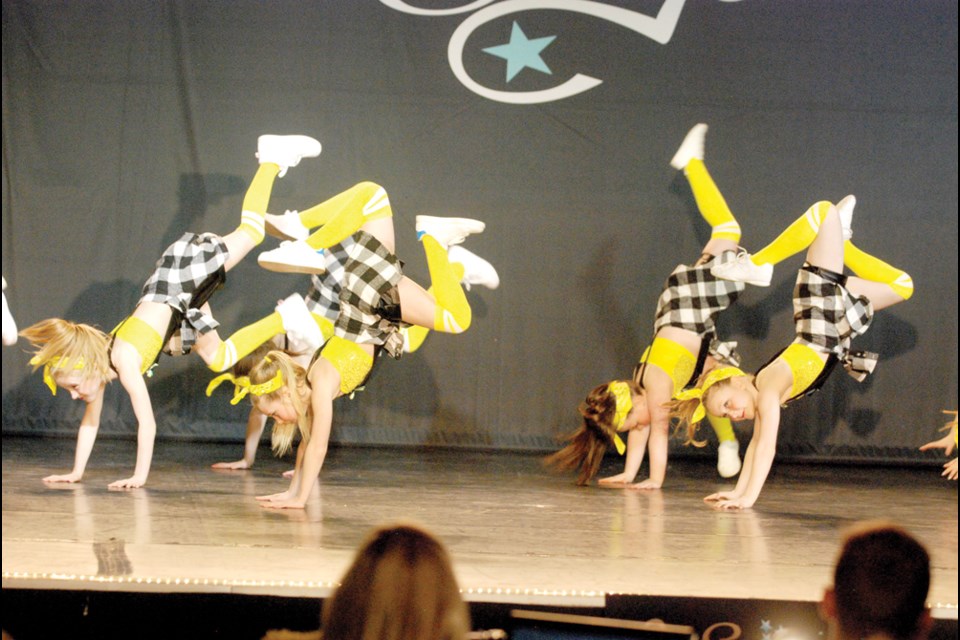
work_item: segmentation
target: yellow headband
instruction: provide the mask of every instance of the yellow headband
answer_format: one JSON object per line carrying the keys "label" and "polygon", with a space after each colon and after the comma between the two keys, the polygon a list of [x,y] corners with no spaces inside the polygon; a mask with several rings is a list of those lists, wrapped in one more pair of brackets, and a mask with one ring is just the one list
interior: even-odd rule
{"label": "yellow headband", "polygon": [[208,385],[206,391],[207,397],[211,396],[213,392],[223,381],[228,380],[233,382],[235,387],[231,404],[236,406],[248,393],[257,397],[268,394],[280,389],[283,385],[283,378],[282,371],[278,369],[274,377],[266,382],[258,384],[251,384],[249,377],[245,376],[236,377],[231,373],[226,373],[216,377]]}
{"label": "yellow headband", "polygon": [[[65,358],[61,356],[57,356],[50,359],[44,364],[43,373],[43,381],[50,390],[52,395],[56,395],[57,386],[55,381],[52,376],[51,369],[70,369],[76,371],[84,369],[85,365],[83,357],[79,357],[73,362],[73,366],[69,367],[70,363],[68,360],[62,367],[60,364]],[[38,356],[33,356],[29,362],[30,365],[36,366],[40,366],[40,360]]]}
{"label": "yellow headband", "polygon": [[626,418],[633,406],[632,397],[632,393],[629,386],[626,382],[619,381],[608,384],[608,391],[614,395],[616,402],[615,414],[613,420],[614,433],[611,435],[618,454],[623,455],[626,450],[625,444],[617,433],[625,422]]}
{"label": "yellow headband", "polygon": [[679,400],[697,399],[698,404],[691,419],[691,424],[695,424],[701,421],[706,415],[706,410],[703,404],[702,397],[711,386],[723,380],[734,377],[747,375],[737,367],[722,367],[713,370],[707,374],[701,386],[682,391],[674,396]]}

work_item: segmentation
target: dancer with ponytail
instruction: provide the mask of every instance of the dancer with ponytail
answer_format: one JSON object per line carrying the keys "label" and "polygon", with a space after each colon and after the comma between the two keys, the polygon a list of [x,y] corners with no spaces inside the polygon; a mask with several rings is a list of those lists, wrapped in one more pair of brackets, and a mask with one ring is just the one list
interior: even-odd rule
{"label": "dancer with ponytail", "polygon": [[[156,423],[145,379],[163,349],[178,355],[194,349],[212,368],[224,368],[237,350],[232,340],[221,341],[216,330],[219,325],[211,316],[207,300],[225,280],[225,275],[264,239],[265,215],[274,180],[299,163],[302,158],[319,156],[321,143],[307,136],[263,136],[258,138],[259,168],[244,197],[240,227],[226,235],[187,233],[164,251],[134,310],[109,336],[90,326],[61,319],[47,319],[19,332],[36,348],[30,364],[43,370],[44,380],[54,395],[58,387],[68,390],[74,400],[83,400],[87,405],[80,425],[73,469],[69,474],[47,476],[45,482],[77,482],[82,478],[98,432],[105,385],[118,378],[130,398],[138,424],[138,445],[134,475],[109,484],[110,488],[133,488],[145,485],[151,465]],[[256,344],[244,348],[252,350]]]}
{"label": "dancer with ponytail", "polygon": [[400,261],[394,254],[393,212],[386,191],[375,183],[363,182],[319,205],[296,215],[299,223],[308,228],[320,228],[306,239],[290,241],[258,257],[261,265],[275,271],[322,273],[329,248],[350,240],[340,286],[339,310],[333,334],[306,369],[296,364],[289,355],[276,350],[250,371],[247,390],[257,410],[274,420],[272,442],[278,454],[291,448],[296,431],[301,435],[294,475],[287,491],[260,498],[266,508],[304,508],[325,459],[333,417],[333,400],[352,393],[366,381],[380,351],[398,359],[405,347],[401,329],[410,324],[447,333],[461,333],[469,328],[473,316],[461,283],[497,288],[500,279],[491,264],[459,246],[467,236],[484,231],[483,222],[464,218],[417,217],[417,232],[424,249],[432,282],[431,294],[403,274]]}
{"label": "dancer with ponytail", "polygon": [[[907,299],[913,294],[913,283],[908,274],[860,250],[850,242],[852,214],[855,204],[854,196],[847,196],[835,206],[828,202],[816,203],[772,243],[752,257],[746,254],[737,261],[745,269],[723,272],[723,276],[742,278],[760,284],[772,266],[765,268],[757,277],[756,266],[771,265],[807,247],[806,261],[798,274],[793,296],[796,339],[752,376],[735,367],[720,368],[705,374],[696,388],[680,393],[672,410],[690,430],[706,415],[726,417],[734,421],[753,419],[754,429],[736,489],[708,495],[704,500],[722,510],[738,510],[752,507],[758,499],[774,460],[782,407],[819,389],[838,362],[842,362],[851,375],[861,381],[872,371],[877,355],[850,351],[850,339],[867,331],[875,312]],[[850,268],[857,276],[843,276],[844,265]]]}
{"label": "dancer with ponytail", "polygon": [[[666,473],[670,429],[669,402],[676,393],[698,378],[700,371],[722,364],[736,364],[740,360],[734,350],[735,344],[718,340],[715,323],[719,313],[733,303],[745,285],[716,278],[710,268],[735,261],[742,230],[703,163],[706,124],[697,124],[687,135],[671,162],[672,166],[685,172],[702,216],[713,229],[698,261],[691,265],[679,264],[668,278],[658,302],[652,343],[642,355],[631,380],[617,380],[595,387],[579,407],[583,422],[579,429],[566,437],[568,445],[546,459],[547,464],[561,469],[578,470],[578,484],[587,484],[596,474],[609,446],[614,445],[621,455],[626,454],[623,473],[600,479],[600,484],[645,489],[656,489],[662,486]],[[718,471],[724,477],[734,476],[740,469],[739,447],[730,420],[713,417],[710,421],[719,440]],[[649,478],[632,485],[649,449]],[[699,446],[706,444],[691,432],[686,442]]]}

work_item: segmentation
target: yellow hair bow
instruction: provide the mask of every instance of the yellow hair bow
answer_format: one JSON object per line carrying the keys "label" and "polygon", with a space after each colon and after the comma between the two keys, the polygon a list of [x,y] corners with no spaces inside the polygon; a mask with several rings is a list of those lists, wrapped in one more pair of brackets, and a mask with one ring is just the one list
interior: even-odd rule
{"label": "yellow hair bow", "polygon": [[279,389],[283,386],[283,378],[282,371],[278,370],[274,377],[264,383],[256,384],[251,384],[249,377],[245,376],[236,377],[231,373],[226,373],[216,377],[207,385],[206,395],[210,396],[213,392],[223,381],[228,380],[233,381],[235,388],[231,404],[236,405],[245,397],[249,394],[259,397],[273,392]]}
{"label": "yellow hair bow", "polygon": [[206,389],[206,394],[209,398],[216,388],[225,381],[231,381],[234,385],[234,394],[231,400],[231,405],[236,405],[247,395],[250,384],[247,376],[236,377],[231,373],[224,373],[214,378],[208,385]]}
{"label": "yellow hair bow", "polygon": [[632,393],[628,384],[622,381],[613,382],[608,385],[608,391],[614,395],[616,403],[615,414],[613,420],[614,433],[611,435],[618,454],[622,455],[626,452],[626,447],[623,441],[617,432],[624,425],[626,418],[633,406],[632,397]]}
{"label": "yellow hair bow", "polygon": [[711,386],[723,380],[734,377],[747,375],[737,367],[720,367],[708,373],[700,387],[696,387],[676,393],[676,399],[683,401],[693,399],[698,400],[698,405],[693,414],[691,420],[691,424],[696,424],[706,417],[706,409],[702,401],[702,397]]}
{"label": "yellow hair bow", "polygon": [[[50,359],[44,364],[43,373],[43,381],[50,390],[52,395],[56,395],[57,386],[55,381],[52,376],[51,369],[67,369],[69,366],[69,361],[62,366],[60,364],[61,360],[67,360],[59,355]],[[84,369],[85,365],[83,357],[78,357],[73,363],[72,370],[76,371]],[[42,363],[37,355],[30,359],[29,364],[33,366],[38,366]]]}
{"label": "yellow hair bow", "polygon": [[[228,380],[234,383],[234,395],[231,401],[231,405],[236,405],[247,395],[261,396],[274,392],[283,386],[283,379],[282,370],[278,369],[274,377],[263,383],[252,385],[248,376],[241,376],[237,377],[228,372],[215,377],[207,386],[206,395],[211,396],[213,392],[222,382]],[[272,358],[266,356],[262,361],[266,364],[272,362]]]}

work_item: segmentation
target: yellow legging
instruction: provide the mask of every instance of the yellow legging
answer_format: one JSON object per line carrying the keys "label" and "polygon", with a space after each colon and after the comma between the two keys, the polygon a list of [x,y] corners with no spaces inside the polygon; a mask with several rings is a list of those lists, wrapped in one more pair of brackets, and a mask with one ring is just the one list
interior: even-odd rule
{"label": "yellow legging", "polygon": [[886,284],[896,293],[906,300],[912,296],[914,289],[912,278],[905,272],[863,251],[854,245],[849,240],[844,243],[844,264],[858,276],[864,279]]}
{"label": "yellow legging", "polygon": [[707,417],[710,424],[715,432],[720,443],[737,440],[731,420],[728,418],[715,416],[708,414]]}
{"label": "yellow legging", "polygon": [[798,218],[785,229],[776,239],[752,256],[752,260],[756,265],[769,264],[776,264],[802,251],[806,250],[817,236],[823,220],[832,206],[832,202],[820,201],[811,206]]}
{"label": "yellow legging", "polygon": [[[249,325],[238,330],[227,339],[221,342],[213,359],[208,365],[210,369],[216,372],[224,371],[232,367],[241,359],[278,334],[285,333],[280,313],[275,311],[269,315]],[[324,317],[311,313],[311,315],[321,331],[324,343],[333,335],[333,324]]]}
{"label": "yellow legging", "polygon": [[[300,222],[309,228],[321,227],[307,239],[307,243],[316,250],[324,249],[339,243],[356,232],[368,221],[392,217],[392,211],[386,191],[376,183],[365,181],[299,214]],[[462,266],[458,270],[450,262],[445,248],[429,235],[424,235],[422,241],[428,264],[436,306],[433,329],[449,333],[461,333],[469,327],[473,316],[460,282],[463,276]]]}
{"label": "yellow legging", "polygon": [[279,173],[280,169],[278,165],[271,163],[265,163],[260,165],[245,195],[242,206],[241,221],[238,229],[250,236],[257,245],[264,240],[264,214],[266,213],[274,181]]}
{"label": "yellow legging", "polygon": [[305,242],[315,250],[325,249],[339,243],[360,229],[366,222],[393,216],[388,196],[382,186],[366,180],[335,196],[300,213],[299,218],[302,224],[310,229],[320,227]]}
{"label": "yellow legging", "polygon": [[[808,248],[816,237],[823,221],[832,204],[826,201],[821,201],[814,204],[789,226],[772,242],[752,256],[752,261],[756,264],[776,264]],[[864,279],[888,285],[892,290],[906,300],[913,294],[913,283],[911,277],[905,272],[863,251],[848,240],[844,242],[844,264],[858,276]]]}
{"label": "yellow legging", "polygon": [[710,224],[712,229],[711,238],[728,239],[738,243],[741,237],[741,229],[725,200],[707,170],[702,160],[694,158],[687,165],[684,171],[687,178],[702,217]]}

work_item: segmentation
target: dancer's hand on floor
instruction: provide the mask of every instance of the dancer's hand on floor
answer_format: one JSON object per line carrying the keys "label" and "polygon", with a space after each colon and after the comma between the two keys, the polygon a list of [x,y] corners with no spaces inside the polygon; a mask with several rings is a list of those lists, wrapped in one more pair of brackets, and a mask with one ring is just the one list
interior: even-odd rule
{"label": "dancer's hand on floor", "polygon": [[218,462],[211,465],[213,469],[243,470],[251,468],[252,464],[248,465],[247,460],[242,459],[234,462]]}
{"label": "dancer's hand on floor", "polygon": [[44,483],[75,483],[81,480],[82,475],[71,472],[70,474],[52,475],[42,478]]}
{"label": "dancer's hand on floor", "polygon": [[734,491],[724,491],[711,494],[704,498],[704,502],[708,503],[724,501],[734,500],[738,498],[738,494]]}
{"label": "dancer's hand on floor", "polygon": [[108,489],[123,489],[140,488],[145,484],[146,478],[141,479],[134,476],[126,479],[118,480],[108,485]]}
{"label": "dancer's hand on floor", "polygon": [[298,501],[298,500],[291,498],[291,499],[280,501],[263,501],[260,503],[261,507],[268,509],[305,509],[305,504]]}
{"label": "dancer's hand on floor", "polygon": [[292,496],[292,492],[288,490],[283,492],[269,495],[259,496],[256,497],[256,500],[263,502],[272,502],[289,500]]}
{"label": "dancer's hand on floor", "polygon": [[958,459],[956,458],[949,462],[944,465],[944,471],[941,476],[945,477],[951,480],[958,480]]}
{"label": "dancer's hand on floor", "polygon": [[753,501],[746,500],[743,498],[736,498],[738,499],[722,500],[717,502],[712,505],[714,509],[722,511],[739,511],[753,507]]}
{"label": "dancer's hand on floor", "polygon": [[626,473],[621,473],[616,475],[602,478],[598,480],[598,484],[602,486],[620,486],[628,484],[632,482],[635,476],[630,475]]}
{"label": "dancer's hand on floor", "polygon": [[649,478],[639,483],[630,484],[627,488],[633,490],[647,491],[648,490],[657,490],[661,488],[661,483],[656,482]]}

